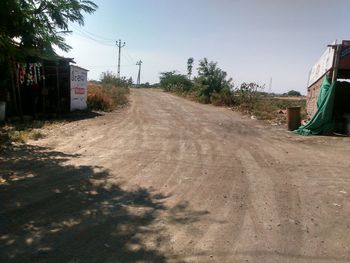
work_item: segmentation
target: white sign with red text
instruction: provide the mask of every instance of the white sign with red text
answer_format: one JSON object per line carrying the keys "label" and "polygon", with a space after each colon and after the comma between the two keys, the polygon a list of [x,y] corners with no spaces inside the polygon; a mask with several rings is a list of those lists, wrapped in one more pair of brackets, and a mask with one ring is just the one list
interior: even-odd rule
{"label": "white sign with red text", "polygon": [[70,109],[71,111],[78,110],[83,110],[87,109],[87,73],[88,71],[79,67],[71,65],[70,68],[70,76],[71,102]]}

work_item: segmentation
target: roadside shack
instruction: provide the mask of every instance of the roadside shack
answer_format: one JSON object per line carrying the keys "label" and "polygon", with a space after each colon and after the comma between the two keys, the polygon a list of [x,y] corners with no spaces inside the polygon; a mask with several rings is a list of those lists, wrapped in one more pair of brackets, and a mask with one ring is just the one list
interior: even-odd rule
{"label": "roadside shack", "polygon": [[307,112],[310,119],[309,127],[313,128],[312,134],[322,134],[332,132],[343,134],[350,134],[350,47],[350,41],[345,40],[340,44],[334,43],[328,46],[326,50],[315,65],[311,69],[309,76],[307,88]]}
{"label": "roadside shack", "polygon": [[[22,58],[16,58],[12,63],[11,73],[6,75],[11,77],[8,81],[4,80],[1,88],[0,101],[6,102],[6,116],[23,115],[57,114],[66,113],[76,110],[83,110],[87,108],[86,100],[87,100],[87,70],[77,66],[72,58],[67,58],[55,55],[48,57],[38,56],[29,56]],[[6,68],[2,65],[0,71],[4,77],[6,74]]]}

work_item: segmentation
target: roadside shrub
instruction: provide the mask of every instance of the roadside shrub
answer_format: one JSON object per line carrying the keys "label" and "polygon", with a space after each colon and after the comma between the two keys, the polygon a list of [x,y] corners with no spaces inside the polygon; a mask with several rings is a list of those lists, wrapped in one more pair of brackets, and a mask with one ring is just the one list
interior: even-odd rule
{"label": "roadside shrub", "polygon": [[178,74],[174,71],[170,71],[172,72],[165,72],[161,73],[160,80],[160,85],[163,90],[168,92],[172,92],[183,93],[190,91],[193,85],[191,81],[184,75]]}
{"label": "roadside shrub", "polygon": [[197,95],[197,99],[196,101],[201,103],[206,104],[210,103],[210,98],[209,98],[206,96],[202,94],[203,95]]}
{"label": "roadside shrub", "polygon": [[236,101],[238,104],[248,108],[253,108],[255,103],[257,102],[259,97],[261,93],[260,91],[264,89],[264,88],[265,87],[253,82],[249,83],[247,83],[243,82],[235,91],[236,97]]}
{"label": "roadside shrub", "polygon": [[277,117],[278,117],[278,111],[280,108],[275,105],[271,99],[261,97],[253,103],[255,104],[253,105],[251,110],[253,115],[256,116],[257,119],[262,120],[271,120]]}
{"label": "roadside shrub", "polygon": [[87,104],[89,109],[93,110],[108,111],[112,111],[114,108],[113,101],[106,91],[101,88],[103,87],[93,84],[89,84],[88,87],[88,91]]}
{"label": "roadside shrub", "polygon": [[307,115],[306,112],[306,99],[298,99],[294,100],[290,99],[286,99],[261,96],[254,104],[252,110],[251,108],[251,112],[257,119],[264,120],[274,120],[281,123],[286,123],[286,111],[288,107],[293,107],[297,106],[301,107],[301,118],[305,120]]}
{"label": "roadside shrub", "polygon": [[233,93],[229,88],[225,88],[220,91],[221,92],[216,92],[212,93],[211,98],[211,103],[216,106],[229,106],[234,104],[234,98]]}
{"label": "roadside shrub", "polygon": [[128,103],[127,93],[128,94],[130,89],[121,87],[117,87],[111,84],[104,84],[101,86],[94,84],[88,83],[88,96],[87,100],[88,108],[92,110],[113,111],[116,107],[124,105]]}
{"label": "roadside shrub", "polygon": [[131,77],[128,79],[125,77],[118,78],[114,73],[110,71],[106,71],[101,74],[100,81],[103,86],[108,85],[112,85],[118,87],[122,87],[127,88],[133,84],[133,81]]}
{"label": "roadside shrub", "polygon": [[125,77],[119,78],[111,71],[107,71],[102,73],[100,79],[100,86],[96,83],[89,83],[88,88],[88,95],[87,102],[89,109],[93,110],[110,111],[114,110],[116,107],[124,105],[128,103],[127,95],[129,92],[129,88],[133,83],[132,78],[126,79]]}
{"label": "roadside shrub", "polygon": [[107,84],[102,86],[103,90],[105,90],[108,95],[112,100],[114,104],[114,106],[119,106],[127,104],[128,102],[127,94],[131,93],[130,92],[129,88],[125,87],[119,87],[109,84]]}
{"label": "roadside shrub", "polygon": [[29,138],[33,140],[37,140],[41,139],[45,137],[45,135],[39,131],[33,131],[29,134]]}
{"label": "roadside shrub", "polygon": [[301,97],[302,96],[300,92],[294,90],[290,90],[289,92],[283,94],[283,96],[290,96]]}
{"label": "roadside shrub", "polygon": [[46,136],[41,131],[35,128],[32,128],[35,126],[30,123],[23,123],[23,124],[16,127],[15,125],[11,125],[11,124],[4,129],[3,130],[0,135],[0,141],[3,143],[12,143],[10,142],[25,143],[28,139],[34,140],[38,140],[43,138]]}

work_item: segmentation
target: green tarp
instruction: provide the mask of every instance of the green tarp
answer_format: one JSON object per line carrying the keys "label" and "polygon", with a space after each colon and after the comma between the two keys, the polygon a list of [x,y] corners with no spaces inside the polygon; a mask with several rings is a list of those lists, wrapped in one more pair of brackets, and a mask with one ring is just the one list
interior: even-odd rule
{"label": "green tarp", "polygon": [[332,131],[334,127],[333,109],[334,103],[334,98],[336,82],[330,83],[326,77],[325,77],[322,84],[320,88],[320,92],[317,101],[317,111],[310,121],[307,124],[300,127],[296,130],[294,132],[298,134],[305,135],[311,135],[326,134]]}

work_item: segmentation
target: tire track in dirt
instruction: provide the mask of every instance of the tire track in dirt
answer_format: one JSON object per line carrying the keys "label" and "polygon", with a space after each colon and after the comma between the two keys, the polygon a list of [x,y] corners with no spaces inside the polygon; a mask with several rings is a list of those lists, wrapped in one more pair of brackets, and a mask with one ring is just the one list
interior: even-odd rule
{"label": "tire track in dirt", "polygon": [[[302,222],[299,221],[301,213],[300,197],[297,189],[294,188],[289,176],[284,175],[284,170],[279,168],[279,164],[285,162],[283,151],[279,146],[275,147],[271,144],[263,149],[256,151],[258,143],[250,146],[250,153],[260,168],[260,172],[259,177],[262,176],[266,177],[265,185],[268,181],[269,188],[262,199],[266,202],[262,206],[265,210],[260,212],[254,211],[255,215],[261,215],[265,213],[271,217],[271,219],[266,218],[260,219],[267,228],[266,234],[272,236],[276,243],[271,243],[267,251],[271,251],[286,255],[301,254],[301,248],[304,242],[303,237]],[[258,206],[256,200],[251,200],[251,205],[252,209]],[[260,189],[255,189],[255,192],[259,191],[264,192]],[[261,248],[260,243],[256,249]],[[264,260],[264,258],[259,258],[258,260]]]}
{"label": "tire track in dirt", "polygon": [[[208,230],[199,232],[195,231],[193,227],[189,226],[184,230],[179,233],[175,234],[174,239],[180,239],[180,237],[185,240],[194,239],[199,241],[195,241],[195,247],[185,254],[191,255],[203,253],[207,248],[230,246],[234,245],[234,240],[237,238],[240,227],[239,221],[243,222],[244,214],[237,212],[241,206],[241,202],[236,202],[233,207],[228,201],[223,207],[220,202],[225,202],[225,198],[237,198],[237,193],[235,196],[235,191],[242,191],[242,185],[236,183],[235,173],[240,175],[240,166],[235,166],[236,172],[231,168],[222,170],[222,175],[217,174],[217,170],[221,168],[219,164],[214,172],[206,163],[220,163],[230,161],[234,161],[233,155],[216,154],[222,152],[223,141],[215,132],[196,122],[196,116],[200,115],[200,112],[183,111],[183,106],[179,109],[174,107],[180,116],[185,116],[180,120],[188,134],[188,138],[192,139],[200,150],[196,151],[202,153],[193,157],[199,157],[199,160],[193,159],[192,162],[203,162],[202,156],[209,156],[202,165],[201,171],[202,175],[194,181],[190,188],[193,188],[183,194],[183,199],[187,200],[199,207],[209,209],[211,214],[217,214],[221,216],[220,220],[211,223],[207,222],[201,225],[200,228]],[[232,235],[227,240],[221,237],[226,233],[228,229]],[[207,192],[216,192],[218,196],[207,196]],[[208,139],[205,141],[210,144],[203,147],[203,137]],[[185,252],[187,244],[185,243],[181,250]],[[223,156],[227,158],[223,160],[219,160]],[[214,183],[207,183],[212,180]],[[205,154],[202,152],[206,148]],[[221,226],[225,223],[225,227]]]}
{"label": "tire track in dirt", "polygon": [[[301,139],[283,131],[278,131],[225,109],[195,103],[160,91],[144,90],[132,90],[129,109],[84,122],[66,132],[73,141],[67,143],[67,138],[57,135],[51,146],[65,152],[82,154],[66,163],[74,165],[95,165],[111,171],[106,184],[120,184],[126,189],[144,187],[164,196],[164,201],[167,211],[160,212],[152,227],[159,230],[157,234],[140,236],[146,245],[167,254],[171,263],[172,255],[179,255],[174,262],[246,262],[284,262],[341,262],[348,256],[345,247],[349,212],[344,199],[345,194],[338,191],[350,192],[349,167],[345,157],[350,151],[343,147],[326,144],[320,146],[311,139]],[[327,246],[320,242],[328,237],[332,238],[327,244],[333,251],[322,252]],[[329,199],[340,204],[340,208],[334,207]],[[50,146],[50,137],[42,141]],[[311,216],[318,222],[314,225],[310,220]],[[331,232],[335,224],[337,232]]]}

